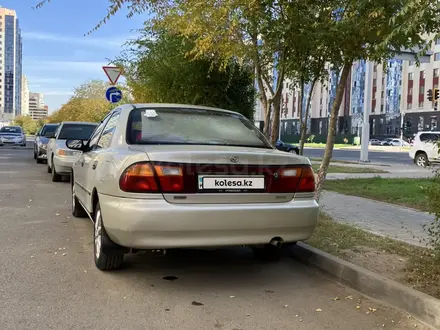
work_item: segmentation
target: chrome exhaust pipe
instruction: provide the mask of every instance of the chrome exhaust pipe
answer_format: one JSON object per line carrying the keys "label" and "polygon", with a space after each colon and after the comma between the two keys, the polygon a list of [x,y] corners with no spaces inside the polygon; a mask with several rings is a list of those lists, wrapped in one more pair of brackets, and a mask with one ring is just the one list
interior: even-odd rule
{"label": "chrome exhaust pipe", "polygon": [[270,242],[269,244],[275,247],[280,248],[281,248],[282,244],[282,240],[279,238],[273,238]]}

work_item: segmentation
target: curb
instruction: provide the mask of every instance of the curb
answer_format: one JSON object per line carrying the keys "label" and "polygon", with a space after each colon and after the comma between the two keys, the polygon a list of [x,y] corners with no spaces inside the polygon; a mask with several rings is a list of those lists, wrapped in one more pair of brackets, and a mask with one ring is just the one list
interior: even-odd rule
{"label": "curb", "polygon": [[423,293],[363,268],[331,255],[301,242],[298,242],[296,246],[290,248],[294,258],[305,264],[314,266],[337,278],[338,280],[356,290],[372,298],[388,304],[408,313],[417,319],[436,329],[440,329],[440,300]]}

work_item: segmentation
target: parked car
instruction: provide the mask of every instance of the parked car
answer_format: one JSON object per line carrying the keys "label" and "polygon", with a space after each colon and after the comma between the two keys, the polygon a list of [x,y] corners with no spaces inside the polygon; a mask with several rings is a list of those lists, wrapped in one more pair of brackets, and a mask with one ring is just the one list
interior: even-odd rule
{"label": "parked car", "polygon": [[383,146],[390,146],[390,142],[395,138],[387,138],[383,140],[382,139],[381,144]]}
{"label": "parked car", "polygon": [[373,139],[370,140],[370,145],[374,145],[376,146],[381,145],[381,143],[382,141],[373,138]]}
{"label": "parked car", "polygon": [[243,115],[230,111],[199,106],[156,104],[125,104],[110,112],[100,124],[87,143],[77,139],[71,139],[66,142],[67,147],[75,151],[84,153],[73,163],[71,176],[72,200],[72,213],[75,217],[88,216],[94,223],[94,258],[96,266],[101,270],[109,270],[121,267],[124,254],[134,250],[162,250],[174,248],[237,246],[247,245],[252,247],[257,257],[276,259],[280,257],[279,247],[285,243],[291,244],[310,238],[317,224],[319,207],[314,197],[315,181],[310,161],[305,157],[282,152],[273,147],[260,131]]}
{"label": "parked car", "polygon": [[392,139],[389,143],[390,146],[410,146],[410,144],[404,140],[398,139]]}
{"label": "parked car", "polygon": [[57,128],[53,134],[47,134],[50,139],[47,145],[47,164],[48,166],[47,171],[51,174],[53,182],[60,181],[64,175],[70,175],[72,165],[81,154],[81,151],[74,151],[67,148],[66,141],[70,139],[75,139],[83,141],[87,141],[97,126],[99,124],[86,122],[62,122]]}
{"label": "parked car", "polygon": [[279,150],[291,153],[298,154],[299,154],[299,147],[283,142],[280,140],[279,139],[276,143],[276,148]]}
{"label": "parked car", "polygon": [[0,128],[0,146],[7,145],[18,145],[24,147],[26,146],[26,137],[21,127],[19,126],[5,126]]}
{"label": "parked car", "polygon": [[35,158],[37,163],[41,163],[45,161],[47,161],[47,145],[49,141],[49,137],[53,135],[59,124],[45,124],[37,133],[35,136],[34,147],[34,160]]}
{"label": "parked car", "polygon": [[421,132],[417,133],[413,140],[413,143],[410,149],[409,153],[409,157],[414,160],[415,164],[421,167],[427,167],[432,163],[436,163],[440,162],[439,151],[440,135],[440,131],[434,131],[430,132]]}

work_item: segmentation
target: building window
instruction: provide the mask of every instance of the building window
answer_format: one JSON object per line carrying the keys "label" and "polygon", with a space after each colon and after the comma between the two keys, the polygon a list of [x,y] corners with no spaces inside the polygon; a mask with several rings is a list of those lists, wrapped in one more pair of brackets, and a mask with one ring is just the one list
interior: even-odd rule
{"label": "building window", "polygon": [[419,94],[423,95],[425,92],[425,86],[423,85],[422,84],[419,88]]}
{"label": "building window", "polygon": [[412,109],[412,103],[408,103],[407,105],[407,109]]}
{"label": "building window", "polygon": [[425,79],[425,71],[423,70],[421,71],[420,72],[420,79]]}
{"label": "building window", "polygon": [[434,60],[436,61],[440,61],[440,53],[436,52],[438,53],[434,53]]}
{"label": "building window", "polygon": [[439,77],[439,69],[437,68],[433,70],[433,76],[435,77]]}
{"label": "building window", "polygon": [[440,44],[440,38],[438,38],[435,40],[435,44],[438,45]]}
{"label": "building window", "polygon": [[423,131],[424,127],[424,120],[423,116],[419,116],[418,121],[418,131]]}
{"label": "building window", "polygon": [[415,61],[409,61],[409,66],[413,66],[415,63]]}
{"label": "building window", "polygon": [[381,93],[381,97],[383,100],[384,96],[384,91],[382,89]]}
{"label": "building window", "polygon": [[384,108],[383,103],[381,106],[381,112],[383,112]]}
{"label": "building window", "polygon": [[412,96],[413,94],[413,87],[409,87],[408,90],[408,95]]}
{"label": "building window", "polygon": [[431,116],[431,122],[430,129],[431,131],[435,131],[437,128],[437,116]]}
{"label": "building window", "polygon": [[437,82],[433,84],[433,88],[438,88],[439,87],[439,83]]}
{"label": "building window", "polygon": [[408,74],[408,80],[413,80],[413,73],[411,72],[409,73]]}
{"label": "building window", "polygon": [[424,103],[425,102],[421,101],[419,103],[419,108],[423,108],[424,107]]}

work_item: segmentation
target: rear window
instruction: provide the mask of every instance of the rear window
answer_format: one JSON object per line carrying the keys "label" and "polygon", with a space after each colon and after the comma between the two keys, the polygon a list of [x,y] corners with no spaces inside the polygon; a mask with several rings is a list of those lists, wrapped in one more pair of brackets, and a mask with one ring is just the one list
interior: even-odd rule
{"label": "rear window", "polygon": [[22,133],[22,131],[21,127],[10,126],[7,126],[0,128],[0,132],[3,133]]}
{"label": "rear window", "polygon": [[149,108],[147,109],[136,109],[131,111],[128,122],[127,129],[127,142],[130,144],[171,144],[204,145],[243,146],[265,148],[273,148],[259,130],[251,122],[241,115],[230,113],[210,110],[185,108]]}
{"label": "rear window", "polygon": [[438,134],[428,133],[423,133],[425,134],[421,134],[419,138],[421,142],[438,142],[440,137]]}
{"label": "rear window", "polygon": [[97,125],[93,124],[64,124],[58,137],[58,139],[73,139],[88,140],[95,129]]}
{"label": "rear window", "polygon": [[42,130],[41,133],[42,137],[43,136],[47,133],[54,133],[55,131],[58,127],[58,125],[45,125]]}

